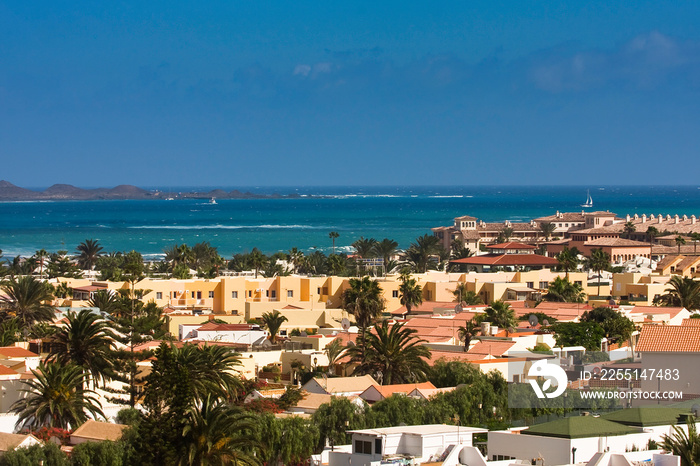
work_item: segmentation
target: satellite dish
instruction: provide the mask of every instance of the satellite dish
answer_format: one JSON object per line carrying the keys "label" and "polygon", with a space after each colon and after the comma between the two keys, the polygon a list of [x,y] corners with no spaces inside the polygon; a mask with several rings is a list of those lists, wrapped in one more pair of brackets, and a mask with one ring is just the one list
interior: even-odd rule
{"label": "satellite dish", "polygon": [[459,304],[457,305],[456,305],[454,309],[455,313],[459,314],[460,313],[463,311],[463,307]]}
{"label": "satellite dish", "polygon": [[508,329],[508,333],[515,333],[516,330],[514,329],[516,328],[510,327]]}
{"label": "satellite dish", "polygon": [[538,323],[538,318],[536,315],[532,314],[531,314],[528,320],[531,327],[535,327]]}
{"label": "satellite dish", "polygon": [[352,347],[356,346],[354,342],[353,341],[349,341],[347,344],[348,347]]}
{"label": "satellite dish", "polygon": [[460,306],[461,304],[462,309],[463,308],[467,307],[467,303],[465,301],[461,301]]}
{"label": "satellite dish", "polygon": [[301,337],[307,337],[308,335],[306,331],[302,331],[300,334]]}
{"label": "satellite dish", "polygon": [[350,323],[349,319],[345,318],[343,318],[341,322],[341,326],[343,330],[348,330],[350,327]]}
{"label": "satellite dish", "polygon": [[696,418],[699,417],[700,417],[700,405],[696,403],[691,407],[691,411]]}
{"label": "satellite dish", "polygon": [[546,319],[544,319],[542,323],[543,326],[545,327],[549,326],[549,321]]}
{"label": "satellite dish", "polygon": [[331,306],[332,304],[332,300],[330,299],[328,299],[326,303],[328,305],[326,306]]}
{"label": "satellite dish", "polygon": [[272,344],[270,340],[269,339],[265,339],[262,344],[262,345],[264,348],[268,348],[272,346]]}

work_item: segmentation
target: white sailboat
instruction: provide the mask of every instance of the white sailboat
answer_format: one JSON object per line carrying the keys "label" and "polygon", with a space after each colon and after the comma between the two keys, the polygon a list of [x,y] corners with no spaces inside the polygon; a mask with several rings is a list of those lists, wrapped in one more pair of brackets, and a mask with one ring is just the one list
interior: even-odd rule
{"label": "white sailboat", "polygon": [[593,201],[589,190],[587,190],[587,198],[585,204],[583,204],[580,206],[586,208],[593,207]]}

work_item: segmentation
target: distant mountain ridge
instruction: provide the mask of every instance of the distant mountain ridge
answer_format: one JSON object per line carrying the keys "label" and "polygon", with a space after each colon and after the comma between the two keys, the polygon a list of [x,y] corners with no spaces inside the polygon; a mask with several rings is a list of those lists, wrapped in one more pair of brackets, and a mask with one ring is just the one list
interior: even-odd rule
{"label": "distant mountain ridge", "polygon": [[167,192],[143,189],[132,185],[120,185],[113,188],[107,188],[85,189],[66,184],[55,184],[43,191],[36,191],[25,188],[19,187],[5,180],[0,180],[0,201],[56,200],[127,200],[150,199],[183,199],[187,198],[200,199],[206,198],[227,199],[235,199],[298,198],[298,194],[282,195],[276,193],[270,194],[257,194],[235,190],[229,192],[219,189],[203,192]]}

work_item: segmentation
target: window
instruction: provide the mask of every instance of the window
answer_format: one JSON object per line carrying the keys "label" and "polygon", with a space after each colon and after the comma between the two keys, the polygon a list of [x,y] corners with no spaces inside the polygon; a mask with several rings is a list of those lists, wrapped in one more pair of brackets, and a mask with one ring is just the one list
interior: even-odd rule
{"label": "window", "polygon": [[529,288],[534,288],[534,282],[526,282],[526,286]]}
{"label": "window", "polygon": [[382,439],[380,438],[376,438],[375,441],[375,454],[381,454],[382,452]]}
{"label": "window", "polygon": [[162,299],[163,297],[163,296],[162,292],[156,292],[156,299]]}
{"label": "window", "polygon": [[271,298],[276,298],[276,290],[271,290]]}
{"label": "window", "polygon": [[202,293],[201,291],[197,291],[197,299],[202,299]]}
{"label": "window", "polygon": [[232,291],[231,294],[232,299],[237,299],[238,297],[238,292],[236,291]]}
{"label": "window", "polygon": [[371,454],[372,453],[371,448],[371,442],[369,441],[356,440],[355,443],[355,453],[367,454]]}
{"label": "window", "polygon": [[321,288],[319,287],[317,287],[317,295],[321,295]]}
{"label": "window", "polygon": [[288,290],[287,293],[287,297],[289,298],[293,298],[293,290]]}
{"label": "window", "polygon": [[574,281],[574,284],[581,286],[582,286],[582,281]]}
{"label": "window", "polygon": [[208,297],[210,298],[214,298],[214,291],[209,291],[208,293]]}
{"label": "window", "polygon": [[540,289],[544,289],[548,288],[548,281],[540,281],[539,283],[539,287]]}
{"label": "window", "polygon": [[195,296],[195,292],[193,290],[191,293],[191,296],[194,300]]}
{"label": "window", "polygon": [[248,296],[249,298],[252,297],[252,290],[248,290]]}
{"label": "window", "polygon": [[398,290],[393,290],[392,292],[392,296],[393,298],[397,298],[399,297],[399,293]]}
{"label": "window", "polygon": [[265,291],[266,297],[269,297],[270,295],[270,291],[268,290]]}

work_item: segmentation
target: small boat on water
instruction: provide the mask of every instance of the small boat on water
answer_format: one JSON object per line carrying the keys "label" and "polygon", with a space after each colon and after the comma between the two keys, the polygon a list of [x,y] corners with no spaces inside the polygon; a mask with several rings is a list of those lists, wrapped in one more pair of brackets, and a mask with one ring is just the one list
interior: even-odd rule
{"label": "small boat on water", "polygon": [[587,190],[587,198],[585,204],[581,204],[581,208],[582,207],[586,208],[593,207],[593,201],[589,190]]}
{"label": "small boat on water", "polygon": [[212,197],[209,202],[209,204],[217,204],[216,199]]}

